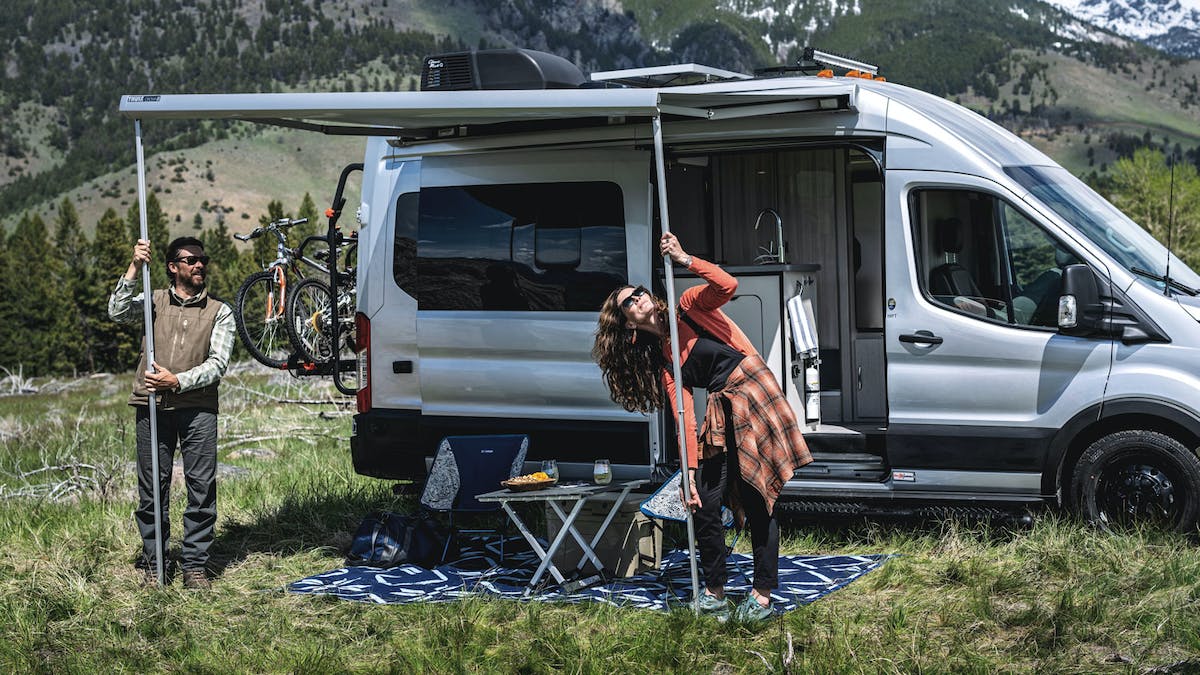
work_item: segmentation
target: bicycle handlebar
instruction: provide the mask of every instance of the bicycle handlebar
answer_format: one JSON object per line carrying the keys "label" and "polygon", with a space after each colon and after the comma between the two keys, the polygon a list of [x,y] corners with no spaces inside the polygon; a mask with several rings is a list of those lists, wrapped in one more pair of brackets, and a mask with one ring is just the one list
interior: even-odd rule
{"label": "bicycle handlebar", "polygon": [[286,217],[269,223],[267,226],[261,226],[247,234],[233,234],[234,238],[239,240],[245,242],[263,235],[269,231],[274,231],[279,232],[290,227],[308,222],[308,218],[292,219]]}

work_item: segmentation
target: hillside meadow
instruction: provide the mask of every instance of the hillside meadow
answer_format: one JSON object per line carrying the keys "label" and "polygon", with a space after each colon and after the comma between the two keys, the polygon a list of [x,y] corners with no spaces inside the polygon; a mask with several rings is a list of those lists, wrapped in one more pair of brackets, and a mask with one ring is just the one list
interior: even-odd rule
{"label": "hillside meadow", "polygon": [[[219,525],[213,552],[218,574],[212,592],[184,591],[178,581],[164,589],[142,589],[132,565],[137,539],[133,524],[132,413],[125,404],[130,375],[99,375],[77,380],[28,380],[17,371],[0,385],[0,672],[127,672],[570,672],[585,673],[898,672],[1196,672],[1200,665],[1200,549],[1186,538],[1152,532],[1102,533],[1050,511],[1038,513],[1028,528],[987,521],[916,521],[893,519],[826,522],[788,520],[784,527],[784,553],[890,553],[896,557],[843,590],[754,630],[696,618],[683,610],[668,614],[599,606],[542,605],[480,599],[450,604],[374,606],[282,592],[287,583],[340,565],[357,521],[371,509],[408,509],[412,498],[394,496],[391,483],[354,475],[348,453],[351,408],[326,384],[239,364],[222,384]],[[171,493],[176,533],[183,504],[180,486]]]}

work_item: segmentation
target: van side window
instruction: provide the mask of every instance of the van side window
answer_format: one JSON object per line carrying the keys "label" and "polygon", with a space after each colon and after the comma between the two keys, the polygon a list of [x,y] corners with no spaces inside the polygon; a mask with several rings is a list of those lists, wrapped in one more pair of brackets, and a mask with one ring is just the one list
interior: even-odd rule
{"label": "van side window", "polygon": [[910,198],[918,252],[919,276],[926,296],[934,302],[959,312],[985,319],[1020,326],[1055,327],[1062,268],[1079,260],[1039,226],[1006,201],[985,193],[967,190],[930,189],[914,191]]}
{"label": "van side window", "polygon": [[416,256],[416,296],[420,310],[571,311],[596,311],[613,288],[627,281],[627,262],[623,200],[619,186],[606,182],[575,182],[422,188],[419,199]]}
{"label": "van side window", "polygon": [[417,244],[419,192],[410,192],[399,195],[396,204],[396,219],[393,246],[393,274],[396,284],[410,296],[417,298],[416,252]]}

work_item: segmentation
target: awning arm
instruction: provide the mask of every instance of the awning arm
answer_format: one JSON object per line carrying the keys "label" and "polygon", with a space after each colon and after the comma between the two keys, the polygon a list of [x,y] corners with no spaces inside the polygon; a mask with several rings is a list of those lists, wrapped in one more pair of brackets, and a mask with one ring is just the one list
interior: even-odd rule
{"label": "awning arm", "polygon": [[[681,370],[678,322],[675,311],[676,296],[672,261],[669,256],[664,256],[664,262],[673,375],[676,386],[676,421],[677,441],[680,458],[681,483],[685,505],[689,502],[694,488],[689,478],[687,455],[685,411]],[[652,118],[655,163],[661,228],[664,234],[670,232],[664,149],[661,116],[657,115]],[[689,545],[689,558],[693,596],[692,601],[694,613],[699,616],[700,587],[698,573],[695,532],[693,516],[690,508],[685,507],[686,521]]]}
{"label": "awning arm", "polygon": [[406,136],[413,139],[419,136],[413,132],[417,130],[392,127],[380,127],[322,124],[318,124],[297,120],[282,118],[259,118],[235,117],[234,120],[316,132],[327,135],[346,136],[376,136],[395,137]]}

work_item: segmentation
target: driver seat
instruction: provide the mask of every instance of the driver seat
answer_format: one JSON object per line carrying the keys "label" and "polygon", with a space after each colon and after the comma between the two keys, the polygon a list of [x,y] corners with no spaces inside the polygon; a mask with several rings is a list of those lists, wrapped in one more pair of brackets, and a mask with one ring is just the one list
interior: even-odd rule
{"label": "driver seat", "polygon": [[[930,293],[935,296],[951,297],[962,296],[973,298],[982,298],[982,293],[969,271],[958,262],[954,261],[945,263],[931,270],[929,277]],[[934,226],[938,247],[943,254],[960,254],[963,248],[963,224],[959,218],[948,218],[935,221]]]}

